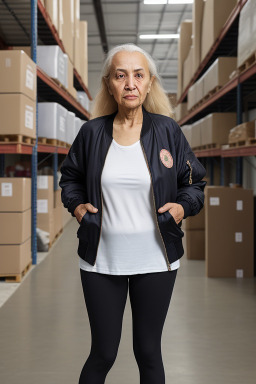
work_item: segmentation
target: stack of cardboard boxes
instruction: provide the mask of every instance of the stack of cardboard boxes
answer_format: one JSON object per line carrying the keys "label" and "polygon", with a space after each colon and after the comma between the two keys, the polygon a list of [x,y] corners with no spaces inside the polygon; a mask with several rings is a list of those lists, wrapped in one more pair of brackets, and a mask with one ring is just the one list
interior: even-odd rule
{"label": "stack of cardboard boxes", "polygon": [[41,229],[49,234],[49,245],[51,246],[56,236],[60,234],[64,226],[69,222],[72,217],[71,215],[63,205],[61,199],[61,189],[54,191],[53,182],[54,184],[53,176],[49,175],[39,175],[37,178],[37,228]]}
{"label": "stack of cardboard boxes", "polygon": [[178,82],[177,97],[179,98],[198,68],[201,61],[203,61],[219,34],[222,28],[233,9],[237,5],[237,0],[225,0],[225,3],[221,0],[194,0],[192,15],[192,20],[187,20],[181,23],[178,53]]}
{"label": "stack of cardboard boxes", "polygon": [[0,275],[6,276],[13,275],[18,275],[22,273],[31,262],[31,178],[1,178],[0,181]]}
{"label": "stack of cardboard boxes", "polygon": [[49,233],[49,242],[51,245],[55,237],[54,230],[54,195],[53,190],[54,192],[53,181],[53,176],[47,176],[41,175],[37,177],[37,228]]}
{"label": "stack of cardboard boxes", "polygon": [[205,260],[205,209],[203,208],[198,215],[189,217],[184,220],[183,219],[182,228],[184,231],[184,237],[185,251],[187,259],[194,260]]}
{"label": "stack of cardboard boxes", "polygon": [[36,138],[36,97],[37,91],[36,86],[37,82],[36,69],[36,65],[23,50],[16,51],[12,50],[0,51],[0,114],[1,118],[0,131],[0,135],[22,135],[22,136],[34,139]]}
{"label": "stack of cardboard boxes", "polygon": [[218,57],[215,61],[203,75],[189,88],[188,95],[188,110],[190,110],[199,102],[205,97],[224,85],[229,82],[231,74],[233,73],[236,68],[237,58],[235,57]]}
{"label": "stack of cardboard boxes", "polygon": [[205,206],[206,216],[205,214],[206,246],[206,276],[211,277],[253,277],[254,271],[254,221],[253,214],[254,210],[253,191],[240,188],[235,188],[211,186],[206,188]]}
{"label": "stack of cardboard boxes", "polygon": [[[77,70],[86,86],[88,86],[88,50],[87,27],[87,21],[80,21],[80,0],[45,0],[45,7],[63,43],[66,52],[68,56],[69,63],[68,66],[73,77],[73,67]],[[70,93],[75,97],[74,89],[69,79],[69,85]]]}
{"label": "stack of cardboard boxes", "polygon": [[229,139],[230,132],[236,124],[236,113],[215,112],[210,114],[203,118],[190,125],[183,126],[182,130],[188,141],[192,149],[196,149],[205,146],[215,145],[217,147],[228,143]]}

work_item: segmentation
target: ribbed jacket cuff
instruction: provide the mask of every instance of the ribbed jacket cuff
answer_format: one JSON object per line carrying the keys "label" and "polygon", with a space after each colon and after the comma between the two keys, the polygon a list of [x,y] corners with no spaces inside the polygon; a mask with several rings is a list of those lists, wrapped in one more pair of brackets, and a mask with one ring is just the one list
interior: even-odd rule
{"label": "ribbed jacket cuff", "polygon": [[78,205],[83,204],[85,204],[84,201],[79,200],[81,199],[77,199],[73,201],[71,201],[73,202],[69,205],[68,210],[71,214],[74,218],[75,217],[74,212],[74,211]]}
{"label": "ribbed jacket cuff", "polygon": [[182,206],[184,210],[184,219],[186,219],[189,215],[190,217],[191,212],[191,208],[189,203],[186,201],[179,201],[176,203],[182,205]]}

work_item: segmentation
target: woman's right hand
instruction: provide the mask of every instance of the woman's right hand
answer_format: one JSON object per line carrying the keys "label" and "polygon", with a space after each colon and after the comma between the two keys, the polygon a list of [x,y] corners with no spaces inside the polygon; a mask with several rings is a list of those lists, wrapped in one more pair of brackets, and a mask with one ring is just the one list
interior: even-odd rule
{"label": "woman's right hand", "polygon": [[82,204],[78,205],[74,211],[74,215],[75,215],[78,222],[80,225],[83,216],[84,216],[87,211],[92,212],[90,213],[95,213],[99,210],[91,204],[89,203],[85,203],[87,204]]}

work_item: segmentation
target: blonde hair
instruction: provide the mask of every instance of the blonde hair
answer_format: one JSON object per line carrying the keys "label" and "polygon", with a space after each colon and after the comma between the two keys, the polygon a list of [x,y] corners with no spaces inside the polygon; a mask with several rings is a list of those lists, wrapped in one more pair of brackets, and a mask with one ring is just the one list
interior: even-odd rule
{"label": "blonde hair", "polygon": [[120,51],[135,52],[139,52],[143,54],[147,60],[150,74],[150,76],[156,76],[151,86],[151,90],[147,95],[143,105],[148,112],[165,115],[171,117],[175,116],[170,101],[165,92],[162,85],[161,79],[157,71],[156,65],[152,57],[145,51],[141,48],[131,43],[116,46],[109,51],[107,56],[103,65],[102,71],[100,88],[94,100],[91,116],[91,118],[94,118],[114,113],[118,109],[118,105],[113,96],[109,93],[106,81],[110,75],[110,69],[114,55]]}

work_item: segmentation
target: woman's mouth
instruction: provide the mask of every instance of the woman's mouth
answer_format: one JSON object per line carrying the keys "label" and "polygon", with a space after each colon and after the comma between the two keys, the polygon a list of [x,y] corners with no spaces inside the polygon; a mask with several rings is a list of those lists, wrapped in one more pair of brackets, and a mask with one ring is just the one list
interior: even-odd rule
{"label": "woman's mouth", "polygon": [[137,98],[137,96],[135,95],[127,95],[123,97],[126,99],[131,100],[133,100]]}

